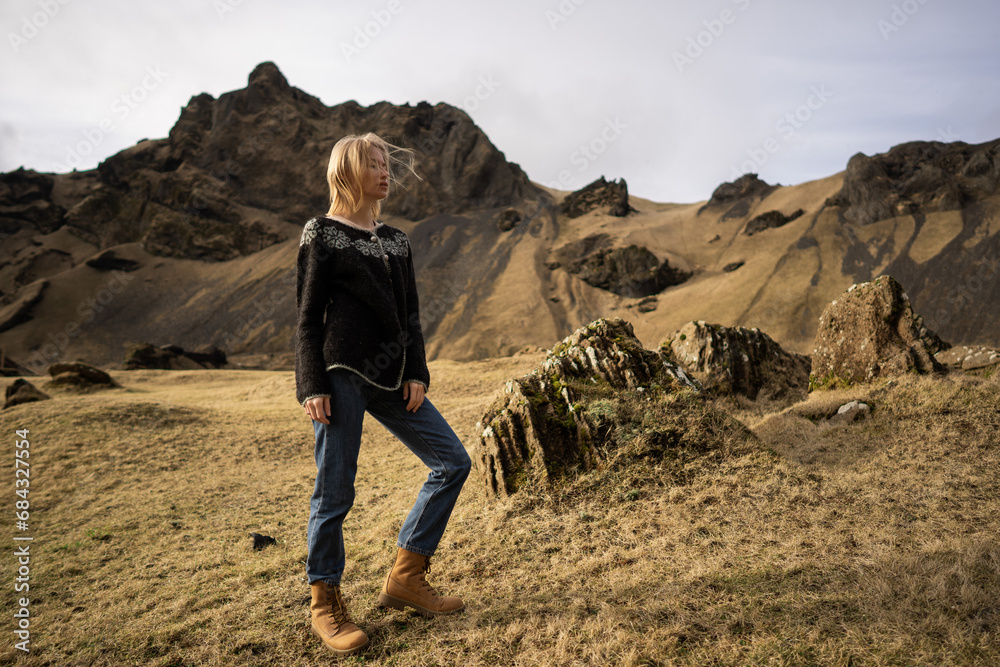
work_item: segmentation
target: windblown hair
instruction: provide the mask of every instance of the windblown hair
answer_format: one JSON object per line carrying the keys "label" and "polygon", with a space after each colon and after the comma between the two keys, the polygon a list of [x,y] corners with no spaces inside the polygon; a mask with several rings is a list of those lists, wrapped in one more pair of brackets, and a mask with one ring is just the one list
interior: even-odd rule
{"label": "windblown hair", "polygon": [[[351,213],[361,208],[362,200],[361,173],[367,168],[371,148],[375,147],[383,154],[389,175],[390,187],[401,184],[396,171],[407,171],[421,180],[414,168],[415,159],[413,150],[393,145],[372,132],[361,135],[351,135],[341,138],[332,149],[327,171],[327,180],[330,190],[330,204],[329,215]],[[372,203],[372,212],[374,220],[379,218],[383,199]]]}

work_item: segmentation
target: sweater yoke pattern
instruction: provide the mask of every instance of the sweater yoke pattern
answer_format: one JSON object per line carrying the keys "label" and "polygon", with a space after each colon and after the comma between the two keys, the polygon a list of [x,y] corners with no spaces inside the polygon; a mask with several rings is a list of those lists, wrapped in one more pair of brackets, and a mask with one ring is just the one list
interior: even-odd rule
{"label": "sweater yoke pattern", "polygon": [[381,256],[385,252],[404,257],[409,254],[409,247],[405,236],[378,237],[378,240],[360,239],[350,239],[345,232],[330,225],[322,225],[317,217],[306,222],[300,240],[300,247],[311,242],[319,236],[326,245],[333,249],[344,249],[352,245],[363,254],[367,256]]}

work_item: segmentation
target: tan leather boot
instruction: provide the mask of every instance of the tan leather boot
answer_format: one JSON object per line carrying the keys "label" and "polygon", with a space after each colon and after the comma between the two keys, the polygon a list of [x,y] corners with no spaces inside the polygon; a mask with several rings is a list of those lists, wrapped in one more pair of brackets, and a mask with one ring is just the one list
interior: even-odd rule
{"label": "tan leather boot", "polygon": [[312,600],[311,604],[312,630],[331,650],[340,655],[349,655],[364,649],[369,643],[369,639],[365,633],[350,620],[338,585],[323,581],[311,584]]}
{"label": "tan leather boot", "polygon": [[464,603],[460,598],[441,596],[430,586],[425,577],[430,570],[429,557],[399,548],[395,563],[388,575],[378,601],[381,606],[402,610],[409,606],[425,616],[429,617],[456,612],[464,608]]}

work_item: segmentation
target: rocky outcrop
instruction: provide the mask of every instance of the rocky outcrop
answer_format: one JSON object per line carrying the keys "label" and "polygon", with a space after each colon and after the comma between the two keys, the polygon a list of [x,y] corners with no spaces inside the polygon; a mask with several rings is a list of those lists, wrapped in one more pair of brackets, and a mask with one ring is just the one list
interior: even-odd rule
{"label": "rocky outcrop", "polygon": [[657,353],[643,348],[628,322],[618,319],[600,319],[576,331],[551,350],[539,369],[506,383],[503,392],[489,407],[476,427],[479,435],[473,458],[489,494],[506,496],[527,484],[551,487],[567,476],[589,469],[615,455],[606,448],[611,427],[597,428],[602,422],[598,414],[587,416],[588,408],[597,397],[607,398],[617,392],[625,392],[631,396],[657,396],[685,389],[697,389],[697,384],[678,366]]}
{"label": "rocky outcrop", "polygon": [[224,368],[227,364],[227,357],[224,351],[213,347],[200,352],[196,351],[187,351],[176,345],[155,346],[149,343],[139,343],[132,346],[127,353],[121,368],[128,370],[151,369],[174,370],[190,370],[212,368]]}
{"label": "rocky outcrop", "polygon": [[52,386],[67,387],[86,390],[116,387],[120,386],[107,372],[83,362],[58,362],[49,366],[47,371],[52,378],[48,384]]}
{"label": "rocky outcrop", "polygon": [[752,399],[761,398],[796,401],[804,399],[808,393],[809,383],[810,361],[808,357],[786,351],[766,334],[755,328],[725,327],[700,321],[689,323],[666,338],[659,346],[663,354],[678,363],[700,380],[706,390],[719,395],[739,394]]}
{"label": "rocky outcrop", "polygon": [[957,210],[971,203],[1000,192],[1000,139],[973,146],[964,142],[910,142],[896,146],[886,153],[870,157],[862,153],[855,154],[847,164],[842,191],[826,201],[827,205],[843,207],[843,219],[854,224],[865,225],[884,219],[912,213]]}
{"label": "rocky outcrop", "polygon": [[769,211],[754,218],[749,221],[743,231],[744,234],[751,236],[765,230],[780,227],[798,218],[804,213],[803,209],[798,209],[788,216],[777,210]]}
{"label": "rocky outcrop", "polygon": [[624,178],[609,182],[603,176],[580,189],[567,195],[560,206],[561,212],[570,218],[575,218],[600,207],[607,206],[607,214],[618,217],[623,217],[636,210],[629,204],[627,184]]}
{"label": "rocky outcrop", "polygon": [[66,210],[52,201],[52,193],[56,177],[22,168],[0,175],[0,234],[11,235],[27,226],[40,233],[49,233],[56,230],[63,224]]}
{"label": "rocky outcrop", "polygon": [[812,361],[811,385],[821,387],[872,381],[881,377],[890,377],[913,371],[920,373],[939,372],[944,369],[934,356],[946,344],[924,326],[921,318],[914,313],[903,287],[890,276],[883,275],[871,282],[853,285],[846,293],[826,307],[820,318]]}
{"label": "rocky outcrop", "polygon": [[690,277],[691,273],[672,267],[666,259],[661,262],[654,254],[645,247],[633,244],[626,246],[615,246],[607,234],[596,234],[569,243],[553,251],[546,265],[550,270],[562,268],[591,285],[626,297],[643,297],[659,293],[668,287],[682,283]]}
{"label": "rocky outcrop", "polygon": [[779,186],[771,185],[760,179],[757,174],[748,173],[731,182],[724,182],[715,189],[709,201],[698,211],[699,215],[708,208],[725,206],[726,210],[721,217],[720,221],[743,217],[749,214],[751,202],[755,199],[762,199]]}
{"label": "rocky outcrop", "polygon": [[22,404],[44,400],[49,400],[51,397],[37,388],[32,384],[23,378],[19,378],[6,388],[4,409]]}
{"label": "rocky outcrop", "polygon": [[530,195],[543,195],[516,164],[509,163],[464,111],[446,104],[395,105],[383,102],[365,108],[353,101],[327,108],[320,100],[290,85],[273,63],[264,62],[249,74],[247,87],[221,95],[218,99],[206,94],[193,96],[166,138],[143,141],[103,161],[86,188],[61,187],[77,174],[38,174],[24,170],[0,175],[0,233],[11,234],[28,227],[45,234],[65,225],[102,250],[118,244],[139,241],[151,254],[217,261],[250,254],[289,237],[283,223],[300,224],[329,206],[325,169],[333,143],[343,135],[373,131],[393,142],[417,151],[421,180],[410,178],[388,198],[385,211],[414,221],[436,214],[514,206]]}

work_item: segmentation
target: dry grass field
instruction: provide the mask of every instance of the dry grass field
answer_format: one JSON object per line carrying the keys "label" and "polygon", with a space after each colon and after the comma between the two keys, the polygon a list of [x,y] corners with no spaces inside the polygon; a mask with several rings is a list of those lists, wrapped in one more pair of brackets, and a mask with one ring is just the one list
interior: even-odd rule
{"label": "dry grass field", "polygon": [[[592,496],[581,492],[588,480],[562,494],[524,493],[502,502],[487,498],[474,470],[433,564],[431,579],[440,590],[465,597],[468,607],[456,616],[431,619],[373,606],[394,551],[395,534],[425,474],[418,462],[373,420],[367,423],[354,510],[346,523],[348,566],[343,584],[352,614],[373,638],[369,651],[340,662],[383,665],[998,665],[1000,656],[1000,379],[952,375],[942,378],[906,377],[890,383],[818,393],[786,410],[746,403],[723,405],[750,428],[741,447],[723,449],[682,476],[658,476],[653,462],[632,488],[611,483]],[[258,371],[115,371],[124,388],[91,394],[56,393],[54,400],[4,410],[0,422],[10,443],[16,429],[31,429],[30,531],[15,533],[13,445],[8,445],[2,506],[9,534],[31,534],[31,654],[16,651],[9,630],[0,649],[0,663],[33,666],[325,665],[337,661],[309,632],[305,529],[314,472],[310,426],[294,401],[292,373]],[[468,444],[477,420],[502,382],[538,365],[541,354],[474,362],[433,361],[431,398]],[[855,397],[872,402],[873,415],[851,425],[828,425],[823,417]],[[13,627],[15,559],[11,541],[0,559],[7,627]],[[278,544],[254,552],[250,532],[275,536]]]}

